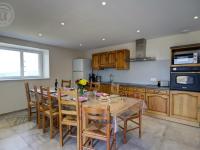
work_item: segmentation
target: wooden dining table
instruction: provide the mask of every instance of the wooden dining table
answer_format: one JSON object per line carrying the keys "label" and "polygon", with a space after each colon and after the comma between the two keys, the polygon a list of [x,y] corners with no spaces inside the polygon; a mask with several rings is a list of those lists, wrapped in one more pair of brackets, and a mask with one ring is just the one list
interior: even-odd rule
{"label": "wooden dining table", "polygon": [[[108,96],[103,99],[99,98],[101,97],[93,96],[91,97],[87,96],[87,101],[83,101],[82,103],[82,107],[96,107],[109,105],[110,107],[110,112],[113,119],[114,130],[115,134],[118,130],[118,123],[117,116],[131,109],[131,110],[135,108],[133,107],[139,104],[142,104],[142,108],[140,109],[146,109],[146,105],[144,101],[139,99],[128,97],[122,97],[118,95],[111,95],[109,96]],[[79,131],[77,134],[77,149],[79,150],[80,148],[81,133],[79,125],[77,130]],[[83,129],[86,128],[87,124],[84,118],[84,116],[80,122],[82,122],[82,127]],[[52,91],[51,94],[52,98],[57,99],[57,93],[54,92],[56,91]],[[31,92],[34,92],[32,89]],[[82,140],[84,140],[83,138]]]}

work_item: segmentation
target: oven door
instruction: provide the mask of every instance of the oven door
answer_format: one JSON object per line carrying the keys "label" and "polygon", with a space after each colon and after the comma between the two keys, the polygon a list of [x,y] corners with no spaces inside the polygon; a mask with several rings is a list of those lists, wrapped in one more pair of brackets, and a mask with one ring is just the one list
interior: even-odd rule
{"label": "oven door", "polygon": [[195,91],[199,92],[200,90],[200,73],[185,73],[175,72],[171,72],[170,87],[170,89],[175,90],[180,90],[191,91]]}

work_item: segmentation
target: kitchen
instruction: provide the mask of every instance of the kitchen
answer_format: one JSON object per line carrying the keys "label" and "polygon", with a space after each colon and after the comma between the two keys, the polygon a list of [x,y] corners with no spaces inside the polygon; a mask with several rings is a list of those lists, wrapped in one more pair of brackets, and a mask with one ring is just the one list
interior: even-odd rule
{"label": "kitchen", "polygon": [[[55,2],[51,0],[42,2],[38,0],[30,2],[21,0],[17,2],[9,0],[0,5],[0,16],[6,6],[12,13],[16,13],[13,21],[9,25],[1,24],[0,29],[0,93],[1,97],[0,104],[0,149],[24,149],[28,150],[39,149],[77,149],[86,148],[82,144],[86,143],[84,131],[87,124],[83,115],[85,115],[82,109],[95,105],[96,109],[99,103],[110,107],[110,116],[113,120],[114,135],[108,135],[107,143],[88,140],[88,148],[105,149],[109,140],[114,140],[115,149],[166,150],[170,149],[183,150],[199,150],[200,144],[200,76],[200,45],[199,2],[194,0],[188,1],[176,0],[172,2],[156,0],[151,2],[140,1],[123,1],[117,0],[113,2],[109,0],[101,1],[96,0]],[[62,98],[61,89],[72,91],[77,89],[77,99],[81,99],[83,103],[75,107],[81,107],[79,113],[73,111],[73,115],[77,113],[77,124],[72,124],[76,127],[64,128],[67,134],[75,133],[76,138],[63,136],[61,128],[62,123],[61,110],[52,111],[52,116],[58,116],[53,122],[57,132],[53,132],[52,121],[47,121],[50,115],[40,108],[39,94],[42,98],[42,87],[51,93],[50,97],[56,100],[55,108],[61,105]],[[137,101],[141,102],[142,106],[136,114],[136,126],[125,117],[120,119],[121,114],[116,112],[129,109],[129,104],[132,105]],[[29,111],[29,93],[34,102],[33,116]],[[10,52],[18,52],[19,59],[14,59]],[[25,91],[24,83],[29,83],[30,91]],[[11,76],[6,73],[12,73],[13,70],[17,72],[17,76]],[[67,81],[69,86],[63,87],[63,81]],[[130,127],[136,127],[136,130],[127,131]],[[86,79],[91,83],[85,87]],[[112,91],[114,85],[117,87],[115,93]],[[97,135],[92,135],[94,140]],[[76,100],[73,96],[70,100]],[[54,7],[56,11],[50,9]],[[126,125],[127,121],[131,124]],[[117,99],[112,101],[113,97]]]}
{"label": "kitchen", "polygon": [[[145,100],[148,107],[146,114],[158,118],[194,126],[199,127],[200,120],[199,106],[200,102],[199,95],[199,71],[198,67],[199,63],[199,44],[192,44],[180,46],[173,46],[168,50],[171,55],[171,60],[156,60],[156,57],[146,56],[146,39],[141,39],[136,41],[136,57],[132,58],[130,56],[130,51],[126,49],[118,50],[112,50],[94,53],[92,55],[92,60],[93,78],[89,79],[90,81],[97,82],[101,82],[101,91],[106,93],[110,93],[110,87],[112,82],[120,85],[119,90],[120,95],[127,93],[129,97],[133,97]],[[179,75],[178,72],[197,72],[195,77],[191,74],[187,74]],[[178,83],[178,78],[182,77],[183,75],[187,77],[186,79],[182,79],[187,83]],[[119,68],[118,61],[124,63]],[[194,81],[192,83],[188,83],[188,80]],[[178,55],[181,51],[183,53],[180,56]],[[114,58],[109,56],[114,54]],[[133,73],[131,77],[131,70],[133,70]],[[184,89],[187,85],[189,89]],[[196,56],[193,57],[193,52]],[[95,75],[98,79],[96,81]],[[192,64],[190,68],[189,64]],[[188,79],[189,76],[189,78],[192,77],[192,79]],[[179,52],[177,55],[177,50]],[[132,68],[129,67],[132,65]],[[176,73],[177,75],[173,75]]]}

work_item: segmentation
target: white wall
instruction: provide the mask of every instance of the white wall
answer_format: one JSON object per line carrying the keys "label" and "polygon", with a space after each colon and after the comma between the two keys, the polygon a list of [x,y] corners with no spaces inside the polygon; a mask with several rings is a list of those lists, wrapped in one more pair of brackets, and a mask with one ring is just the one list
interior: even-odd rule
{"label": "white wall", "polygon": [[[76,50],[70,50],[63,48],[45,45],[26,41],[12,38],[2,37],[0,35],[0,42],[8,43],[11,44],[20,45],[38,48],[44,49],[48,49],[49,50],[50,64],[50,79],[44,80],[31,80],[30,82],[30,86],[36,85],[38,86],[40,85],[53,86],[55,78],[58,78],[59,80],[64,79],[69,80],[67,79],[72,79],[72,60],[73,58],[77,58],[81,56],[83,52]],[[25,81],[0,81],[0,114],[6,113],[26,108],[27,105],[25,97],[24,82]]]}
{"label": "white wall", "polygon": [[[109,74],[113,73],[114,77],[114,81],[119,82],[137,83],[142,84],[151,84],[153,83],[149,80],[152,78],[156,78],[158,80],[169,80],[170,76],[170,69],[169,71],[170,63],[170,47],[180,45],[196,43],[200,43],[200,31],[195,31],[197,32],[192,32],[183,34],[179,34],[170,36],[163,37],[152,39],[147,40],[147,46],[146,50],[147,56],[153,56],[157,58],[157,61],[148,62],[131,62],[130,65],[130,70],[124,71],[120,71],[112,69],[106,69],[102,71],[95,71],[95,73],[97,73],[102,76],[103,81],[108,81],[109,79]],[[86,54],[85,52],[85,57],[90,58],[91,58],[92,53],[107,51],[112,50],[124,49],[125,48],[130,50],[130,53],[131,57],[135,57],[135,40],[134,42],[126,43],[118,45],[114,45],[102,48],[95,49],[91,50],[88,50]]]}
{"label": "white wall", "polygon": [[[187,33],[168,36],[152,39],[147,40],[147,56],[154,56],[159,60],[163,60],[170,59],[170,47],[180,45],[196,43],[200,43],[200,29],[199,31],[191,32]],[[135,57],[135,41],[131,42],[117,45],[113,45],[101,48],[89,50],[85,53],[85,57],[90,58],[92,53],[107,51],[111,50],[124,49],[129,49],[131,57]]]}

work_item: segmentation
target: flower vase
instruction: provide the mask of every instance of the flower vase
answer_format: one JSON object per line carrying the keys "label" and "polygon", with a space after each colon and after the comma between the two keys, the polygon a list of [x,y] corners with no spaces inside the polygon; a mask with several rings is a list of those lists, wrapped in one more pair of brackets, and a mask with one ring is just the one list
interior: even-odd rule
{"label": "flower vase", "polygon": [[84,89],[82,88],[81,87],[79,93],[80,91],[80,95],[81,97],[84,93]]}

